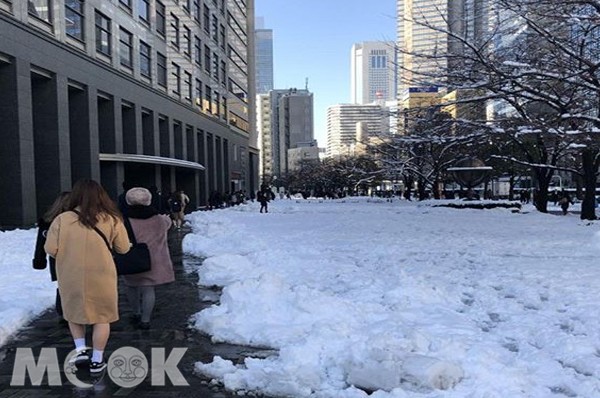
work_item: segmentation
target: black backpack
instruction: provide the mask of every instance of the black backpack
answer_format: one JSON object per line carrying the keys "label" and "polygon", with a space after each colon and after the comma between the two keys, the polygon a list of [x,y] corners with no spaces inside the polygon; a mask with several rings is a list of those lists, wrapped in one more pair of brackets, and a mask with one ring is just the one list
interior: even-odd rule
{"label": "black backpack", "polygon": [[177,213],[181,211],[182,210],[182,206],[180,201],[177,199],[173,199],[170,204],[172,212]]}

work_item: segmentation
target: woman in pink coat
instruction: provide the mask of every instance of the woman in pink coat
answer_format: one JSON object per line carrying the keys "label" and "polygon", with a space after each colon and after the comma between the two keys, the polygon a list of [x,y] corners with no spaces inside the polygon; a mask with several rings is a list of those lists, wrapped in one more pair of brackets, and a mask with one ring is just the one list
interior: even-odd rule
{"label": "woman in pink coat", "polygon": [[127,215],[137,242],[147,244],[150,252],[151,262],[151,268],[148,272],[123,276],[128,292],[129,301],[132,308],[134,321],[139,322],[140,329],[146,330],[150,328],[150,319],[155,303],[155,286],[172,282],[174,281],[174,272],[167,242],[167,233],[172,223],[168,215],[159,215],[157,211],[151,204],[152,196],[149,190],[138,186],[127,191],[126,195],[127,209]]}

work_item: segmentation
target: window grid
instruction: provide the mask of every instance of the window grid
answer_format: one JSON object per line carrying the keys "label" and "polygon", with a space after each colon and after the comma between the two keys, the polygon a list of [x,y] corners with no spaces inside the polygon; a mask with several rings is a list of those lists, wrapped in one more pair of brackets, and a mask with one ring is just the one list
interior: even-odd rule
{"label": "window grid", "polygon": [[142,21],[147,24],[150,24],[150,0],[138,0],[138,15],[141,21]]}
{"label": "window grid", "polygon": [[157,81],[158,85],[163,87],[166,88],[167,86],[167,72],[166,57],[162,54],[157,52]]}
{"label": "window grid", "polygon": [[191,101],[192,97],[192,74],[186,71],[184,73],[184,89],[185,99],[189,101]]}
{"label": "window grid", "polygon": [[210,75],[211,63],[211,52],[210,48],[206,45],[204,45],[204,65],[205,71],[209,73]]}
{"label": "window grid", "polygon": [[180,66],[174,63],[172,63],[172,69],[173,67],[172,75],[174,79],[175,83],[175,86],[173,90],[173,93],[180,97],[181,93],[181,70]]}
{"label": "window grid", "polygon": [[111,43],[112,39],[111,26],[111,20],[96,10],[95,16],[96,46],[96,51],[103,54],[107,56],[111,56]]}
{"label": "window grid", "polygon": [[173,39],[171,40],[171,44],[173,44],[178,50],[180,46],[179,29],[179,18],[177,17],[172,13],[171,14],[171,26],[173,30]]}
{"label": "window grid", "polygon": [[157,32],[163,36],[163,38],[166,34],[166,10],[164,5],[160,1],[156,1],[156,26]]}
{"label": "window grid", "polygon": [[188,58],[191,57],[192,46],[191,37],[191,31],[188,27],[184,25],[183,27],[184,47],[184,53]]}
{"label": "window grid", "polygon": [[49,24],[52,24],[52,0],[28,0],[28,14],[36,18]]}
{"label": "window grid", "polygon": [[210,12],[208,7],[205,3],[203,6],[203,26],[204,30],[208,33],[210,33]]}
{"label": "window grid", "polygon": [[194,60],[196,64],[200,67],[201,67],[202,63],[202,43],[200,38],[196,36],[195,37],[195,51]]}
{"label": "window grid", "polygon": [[124,8],[129,12],[131,12],[132,8],[132,0],[119,0],[120,5]]}
{"label": "window grid", "polygon": [[120,30],[119,39],[120,44],[119,48],[120,64],[126,67],[131,68],[133,64],[133,35],[125,29],[121,28]]}
{"label": "window grid", "polygon": [[152,67],[151,66],[152,64],[151,47],[147,44],[140,40],[140,74],[145,77],[151,78]]}
{"label": "window grid", "polygon": [[65,0],[65,12],[66,34],[71,37],[77,40],[84,42],[85,37],[84,20],[84,0]]}

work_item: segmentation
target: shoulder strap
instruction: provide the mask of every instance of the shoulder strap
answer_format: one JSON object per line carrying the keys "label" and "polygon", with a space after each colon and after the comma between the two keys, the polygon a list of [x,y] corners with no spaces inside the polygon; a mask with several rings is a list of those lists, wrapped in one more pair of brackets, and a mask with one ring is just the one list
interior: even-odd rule
{"label": "shoulder strap", "polygon": [[128,217],[124,217],[124,224],[128,234],[128,236],[132,244],[135,245],[137,244],[136,238],[132,227],[130,221]]}
{"label": "shoulder strap", "polygon": [[[113,250],[109,243],[108,239],[106,237],[102,231],[95,226],[92,228],[94,229],[96,233],[98,233],[104,241],[107,247],[112,254]],[[80,216],[80,213],[76,210],[71,210],[75,213],[79,216]]]}

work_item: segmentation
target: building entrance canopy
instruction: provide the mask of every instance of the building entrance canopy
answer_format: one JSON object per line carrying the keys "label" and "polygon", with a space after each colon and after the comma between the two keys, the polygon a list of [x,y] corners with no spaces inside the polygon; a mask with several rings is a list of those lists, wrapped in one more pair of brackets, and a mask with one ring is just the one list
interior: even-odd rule
{"label": "building entrance canopy", "polygon": [[147,155],[129,154],[113,154],[99,153],[99,161],[125,162],[144,163],[177,167],[188,168],[199,170],[205,170],[204,166],[195,162],[178,159]]}

